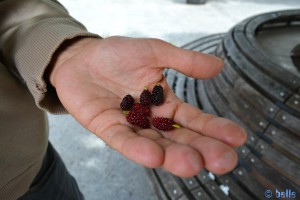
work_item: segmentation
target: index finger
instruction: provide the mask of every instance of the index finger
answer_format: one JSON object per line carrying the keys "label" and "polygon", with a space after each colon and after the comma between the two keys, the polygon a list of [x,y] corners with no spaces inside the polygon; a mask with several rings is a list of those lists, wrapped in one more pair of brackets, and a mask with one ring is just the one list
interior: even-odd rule
{"label": "index finger", "polygon": [[218,74],[221,70],[224,64],[222,60],[215,56],[206,54],[199,52],[179,48],[173,45],[160,40],[154,40],[153,51],[154,49],[156,56],[157,54],[158,62],[159,66],[162,66],[174,69],[186,75],[191,77],[205,79],[213,77]]}

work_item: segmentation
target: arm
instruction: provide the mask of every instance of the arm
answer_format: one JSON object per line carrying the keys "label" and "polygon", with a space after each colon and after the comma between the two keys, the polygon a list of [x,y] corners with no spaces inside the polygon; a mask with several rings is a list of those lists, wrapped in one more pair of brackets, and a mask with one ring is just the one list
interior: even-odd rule
{"label": "arm", "polygon": [[0,11],[1,15],[0,30],[0,47],[2,59],[9,68],[11,72],[25,82],[34,97],[37,105],[41,108],[50,112],[59,113],[66,112],[58,99],[55,92],[48,87],[44,78],[45,71],[57,49],[63,45],[66,41],[79,37],[99,37],[96,35],[88,32],[83,25],[71,17],[63,6],[56,1],[46,0],[8,0],[0,2]]}
{"label": "arm", "polygon": [[[95,36],[84,30],[83,26],[70,17],[60,5],[53,1],[42,1],[24,0],[22,4],[17,0],[1,2],[1,9],[5,17],[0,29],[2,36],[0,43],[1,51],[7,64],[13,72],[21,77],[28,86],[39,106],[49,111],[61,112],[65,109],[81,124],[91,132],[95,134],[111,147],[119,152],[129,159],[148,167],[162,167],[176,175],[185,177],[195,175],[203,168],[218,174],[225,173],[233,169],[237,162],[237,155],[233,148],[244,143],[246,138],[245,131],[239,126],[231,121],[208,114],[181,101],[168,86],[162,72],[165,67],[173,68],[187,75],[197,78],[210,78],[220,72],[223,62],[214,57],[200,53],[181,49],[157,39],[136,39],[121,37],[112,37],[103,39],[95,38],[79,38],[79,36]],[[154,109],[152,114],[172,118],[184,127],[170,132],[162,132],[155,129],[138,129],[130,125],[121,111],[119,105],[122,97],[129,93],[137,98],[144,86],[153,87],[158,81],[165,88],[166,100],[165,104]],[[47,65],[48,69],[49,80],[55,89],[58,98],[48,97],[49,93],[43,78]],[[24,21],[21,15],[26,16]],[[70,42],[64,42],[71,38]],[[14,15],[13,19],[10,15]]]}
{"label": "arm", "polygon": [[[217,174],[223,174],[233,169],[237,162],[237,155],[234,148],[244,143],[246,138],[245,132],[241,127],[229,120],[211,115],[203,112],[197,108],[183,102],[176,96],[168,85],[162,73],[166,67],[175,69],[189,76],[197,78],[210,78],[220,72],[223,62],[215,57],[196,52],[181,49],[158,39],[138,39],[122,37],[110,37],[101,40],[89,38],[82,39],[73,44],[59,54],[53,64],[53,68],[50,75],[50,81],[55,88],[62,103],[72,116],[87,129],[95,134],[111,147],[129,159],[148,167],[161,167],[178,176],[187,177],[195,175],[203,168]],[[166,132],[160,131],[152,127],[148,129],[139,129],[129,124],[119,106],[122,98],[128,93],[137,99],[144,86],[151,88],[159,82],[165,89],[165,104],[152,108],[152,116],[162,116],[171,118],[184,127]]]}

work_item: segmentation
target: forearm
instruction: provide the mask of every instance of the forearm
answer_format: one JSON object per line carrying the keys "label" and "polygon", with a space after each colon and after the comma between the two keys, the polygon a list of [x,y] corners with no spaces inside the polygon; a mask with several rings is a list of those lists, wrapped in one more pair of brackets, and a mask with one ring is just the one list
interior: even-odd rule
{"label": "forearm", "polygon": [[[55,94],[51,94],[47,93],[47,86],[44,77],[45,71],[51,61],[54,54],[57,50],[66,40],[73,39],[80,36],[89,37],[97,37],[96,35],[88,32],[83,25],[70,16],[64,7],[56,1],[46,0],[7,0],[0,3],[0,12],[2,13],[0,27],[0,47],[2,56],[2,60],[10,69],[14,74],[24,81],[33,95],[38,106],[48,111],[57,113],[64,112],[63,108],[60,104]],[[46,95],[50,95],[48,99]]]}

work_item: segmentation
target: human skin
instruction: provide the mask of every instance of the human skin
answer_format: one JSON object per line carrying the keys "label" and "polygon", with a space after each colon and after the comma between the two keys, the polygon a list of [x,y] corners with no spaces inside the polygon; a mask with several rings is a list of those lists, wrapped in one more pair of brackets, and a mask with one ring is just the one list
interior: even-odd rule
{"label": "human skin", "polygon": [[[234,148],[243,144],[246,139],[246,133],[244,129],[230,120],[209,114],[180,100],[169,87],[163,75],[164,68],[171,68],[183,73],[188,76],[200,79],[207,79],[216,75],[221,71],[223,64],[221,60],[213,56],[182,49],[158,39],[138,39],[114,36],[105,39],[93,38],[78,38],[73,40],[58,52],[50,68],[49,80],[57,92],[59,99],[67,110],[80,124],[100,138],[108,145],[129,159],[146,167],[162,167],[177,176],[188,177],[195,175],[203,168],[217,174],[223,174],[232,170],[237,165],[237,155]],[[180,124],[182,128],[164,132],[154,128],[146,129],[141,129],[134,127],[128,123],[119,106],[122,98],[127,94],[131,94],[134,98],[138,98],[145,85],[151,88],[159,82],[163,86],[165,93],[165,104],[152,108],[152,115],[173,118],[176,123]]]}

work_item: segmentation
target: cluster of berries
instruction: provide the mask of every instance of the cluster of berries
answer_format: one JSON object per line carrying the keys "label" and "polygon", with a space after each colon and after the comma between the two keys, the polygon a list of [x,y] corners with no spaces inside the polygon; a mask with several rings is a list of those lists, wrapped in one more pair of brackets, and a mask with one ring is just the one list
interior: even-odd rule
{"label": "cluster of berries", "polygon": [[[140,103],[135,103],[134,98],[129,94],[125,96],[120,104],[121,109],[123,110],[126,115],[127,121],[132,124],[141,128],[150,128],[150,122],[148,118],[151,113],[150,107],[153,105],[158,106],[163,104],[164,100],[164,92],[163,87],[159,84],[153,87],[152,94],[145,86],[140,96]],[[173,120],[169,118],[159,117],[154,117],[151,124],[156,128],[160,130],[166,131],[171,130],[175,128],[180,128],[180,126],[173,121]]]}

